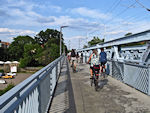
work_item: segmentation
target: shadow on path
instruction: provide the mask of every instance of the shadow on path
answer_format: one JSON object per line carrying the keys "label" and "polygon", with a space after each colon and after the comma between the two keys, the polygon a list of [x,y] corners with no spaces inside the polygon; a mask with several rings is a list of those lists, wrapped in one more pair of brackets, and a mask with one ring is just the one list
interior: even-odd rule
{"label": "shadow on path", "polygon": [[108,80],[108,79],[103,79],[105,80],[100,80],[98,85],[99,87],[97,88],[102,89],[106,84],[107,86]]}

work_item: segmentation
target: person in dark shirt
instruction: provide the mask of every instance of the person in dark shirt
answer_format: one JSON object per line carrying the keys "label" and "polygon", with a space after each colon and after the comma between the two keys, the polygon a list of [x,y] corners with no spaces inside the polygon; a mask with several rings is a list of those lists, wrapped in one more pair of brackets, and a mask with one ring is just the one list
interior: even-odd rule
{"label": "person in dark shirt", "polygon": [[83,53],[81,53],[80,59],[80,63],[83,63]]}
{"label": "person in dark shirt", "polygon": [[107,55],[105,51],[104,53],[104,48],[101,48],[100,57],[100,62],[101,68],[100,69],[101,71],[99,72],[102,72],[102,66],[106,67],[105,66],[105,65],[107,62]]}

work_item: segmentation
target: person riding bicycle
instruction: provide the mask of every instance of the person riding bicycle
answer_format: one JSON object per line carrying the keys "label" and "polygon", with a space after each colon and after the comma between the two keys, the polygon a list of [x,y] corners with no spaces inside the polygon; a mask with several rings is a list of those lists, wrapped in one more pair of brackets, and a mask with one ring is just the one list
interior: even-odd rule
{"label": "person riding bicycle", "polygon": [[70,51],[67,55],[67,57],[70,64],[71,58],[71,53]]}
{"label": "person riding bicycle", "polygon": [[83,63],[83,53],[81,53],[80,59],[80,63]]}
{"label": "person riding bicycle", "polygon": [[71,66],[73,66],[73,60],[74,62],[74,69],[76,72],[76,54],[74,49],[72,49],[71,54]]}
{"label": "person riding bicycle", "polygon": [[105,69],[105,65],[107,62],[107,55],[105,51],[104,53],[104,48],[101,48],[100,57],[100,63],[101,67],[100,68],[100,72],[102,72],[102,67],[104,66]]}
{"label": "person riding bicycle", "polygon": [[77,63],[79,63],[79,55],[78,51],[76,55]]}
{"label": "person riding bicycle", "polygon": [[99,60],[99,56],[97,50],[95,49],[93,49],[93,53],[91,54],[89,59],[87,63],[89,64],[90,62],[90,70],[91,78],[93,78],[93,67],[94,65],[98,66],[100,64]]}

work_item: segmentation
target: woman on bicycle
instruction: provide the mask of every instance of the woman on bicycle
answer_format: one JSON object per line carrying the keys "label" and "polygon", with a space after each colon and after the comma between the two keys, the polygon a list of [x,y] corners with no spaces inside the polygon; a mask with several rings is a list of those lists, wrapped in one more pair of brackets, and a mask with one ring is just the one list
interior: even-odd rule
{"label": "woman on bicycle", "polygon": [[91,78],[93,78],[93,66],[95,65],[99,65],[100,64],[99,60],[99,56],[97,50],[98,49],[93,49],[93,53],[91,54],[89,59],[87,63],[89,64],[90,62],[90,70]]}
{"label": "woman on bicycle", "polygon": [[[71,54],[71,66],[75,67],[74,68],[75,72],[76,70],[76,54],[74,49],[72,49]],[[73,64],[73,62],[74,62],[74,63]],[[74,65],[75,66],[73,66],[73,65]]]}

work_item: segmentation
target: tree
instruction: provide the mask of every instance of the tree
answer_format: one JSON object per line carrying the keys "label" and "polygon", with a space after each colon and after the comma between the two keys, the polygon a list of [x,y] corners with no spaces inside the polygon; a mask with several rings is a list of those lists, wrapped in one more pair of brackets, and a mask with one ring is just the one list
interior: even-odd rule
{"label": "tree", "polygon": [[26,44],[24,47],[24,51],[23,58],[20,59],[20,67],[33,66],[38,66],[39,64],[38,58],[42,55],[40,55],[42,51],[43,51],[41,46],[38,44]]}
{"label": "tree", "polygon": [[[35,37],[36,42],[40,44],[41,45],[47,44],[45,43],[49,41],[48,40],[52,38],[57,39],[61,38],[60,37],[60,32],[56,30],[50,29],[48,29],[44,32],[43,30],[38,33]],[[59,44],[59,40],[57,43]]]}
{"label": "tree", "polygon": [[100,38],[94,36],[92,40],[88,42],[89,47],[97,44],[100,43],[104,42],[104,39],[101,40]]}
{"label": "tree", "polygon": [[14,40],[11,44],[9,48],[9,53],[11,60],[18,60],[19,62],[20,58],[23,58],[24,50],[25,43],[26,44],[35,44],[35,41],[32,37],[28,36],[16,36],[18,37],[14,38]]}
{"label": "tree", "polygon": [[84,44],[83,48],[87,48],[89,46],[85,45]]}
{"label": "tree", "polygon": [[9,60],[9,57],[8,48],[4,48],[0,47],[0,61],[5,61]]}
{"label": "tree", "polygon": [[42,52],[41,57],[40,56],[38,60],[39,62],[40,63],[43,65],[46,65],[53,61],[60,56],[59,53],[59,48],[60,46],[56,43],[58,43],[57,40],[59,39],[52,38],[54,39],[49,39],[47,43],[45,45],[44,51]]}
{"label": "tree", "polygon": [[125,36],[129,36],[133,34],[130,32],[126,34],[125,35]]}

